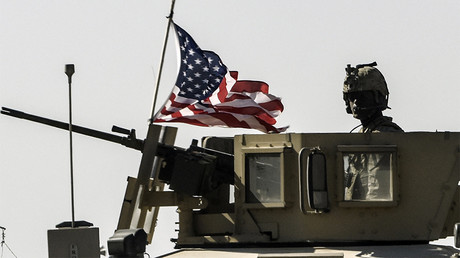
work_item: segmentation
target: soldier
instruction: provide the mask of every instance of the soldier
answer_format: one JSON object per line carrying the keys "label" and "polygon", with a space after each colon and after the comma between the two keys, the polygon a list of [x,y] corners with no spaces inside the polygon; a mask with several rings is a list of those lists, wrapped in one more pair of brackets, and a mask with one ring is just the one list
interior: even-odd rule
{"label": "soldier", "polygon": [[385,79],[378,69],[373,66],[378,65],[374,62],[370,64],[357,65],[356,68],[352,67],[348,63],[346,70],[346,76],[343,89],[343,98],[345,102],[347,114],[353,114],[353,117],[361,121],[362,128],[360,132],[366,133],[371,132],[403,132],[403,130],[396,124],[392,122],[392,118],[390,117],[383,116],[382,111],[388,108],[388,99],[389,93]]}
{"label": "soldier", "polygon": [[[382,111],[388,108],[388,97],[389,93],[385,79],[378,69],[373,66],[377,65],[376,62],[370,64],[358,65],[352,68],[349,63],[346,69],[346,76],[343,88],[343,98],[345,102],[347,113],[353,114],[353,117],[360,120],[362,127],[360,133],[383,132],[404,132],[401,128],[393,122],[391,117],[383,116]],[[391,199],[390,192],[390,169],[391,159],[389,154],[381,153],[350,153],[348,156],[348,167],[345,172],[345,200],[386,200]]]}

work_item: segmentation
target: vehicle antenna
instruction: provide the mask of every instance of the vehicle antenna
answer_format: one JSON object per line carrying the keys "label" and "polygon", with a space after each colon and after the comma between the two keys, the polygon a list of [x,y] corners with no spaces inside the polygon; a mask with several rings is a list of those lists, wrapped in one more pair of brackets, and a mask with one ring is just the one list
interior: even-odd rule
{"label": "vehicle antenna", "polygon": [[9,251],[10,251],[13,256],[17,258],[17,256],[15,254],[7,244],[6,245],[5,238],[5,232],[6,228],[1,226],[0,227],[1,231],[2,229],[2,233],[1,250],[1,258],[3,258],[3,250],[5,245]]}
{"label": "vehicle antenna", "polygon": [[150,124],[152,124],[155,114],[155,109],[156,103],[159,87],[161,77],[164,61],[167,44],[168,39],[169,35],[170,26],[172,22],[174,13],[174,10],[175,0],[172,0],[171,3],[170,13],[168,17],[167,29],[166,30],[163,47],[160,62],[158,73],[158,75],[156,79],[155,88],[155,92],[152,106],[151,115],[150,120],[149,118]]}
{"label": "vehicle antenna", "polygon": [[71,227],[74,228],[75,226],[75,219],[74,198],[74,192],[73,171],[73,150],[72,129],[72,97],[71,92],[72,76],[75,72],[75,68],[74,64],[66,64],[65,67],[65,73],[68,77],[69,97],[69,129],[70,151],[70,166],[71,188],[71,210],[72,218]]}

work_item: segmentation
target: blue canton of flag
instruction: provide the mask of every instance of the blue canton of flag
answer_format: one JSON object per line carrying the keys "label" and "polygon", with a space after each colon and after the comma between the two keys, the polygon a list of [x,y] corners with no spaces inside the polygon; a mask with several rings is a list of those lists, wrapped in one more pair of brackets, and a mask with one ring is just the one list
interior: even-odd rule
{"label": "blue canton of flag", "polygon": [[201,50],[190,35],[176,24],[174,24],[178,37],[180,50],[181,62],[179,73],[176,83],[176,85],[180,90],[178,94],[179,96],[200,101],[205,99],[211,95],[219,86],[227,71],[227,69],[218,55],[210,51]]}

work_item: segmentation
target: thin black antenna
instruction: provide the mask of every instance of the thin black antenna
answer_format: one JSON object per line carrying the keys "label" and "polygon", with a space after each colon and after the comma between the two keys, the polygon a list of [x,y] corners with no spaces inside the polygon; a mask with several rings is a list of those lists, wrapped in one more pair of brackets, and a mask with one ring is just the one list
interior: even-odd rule
{"label": "thin black antenna", "polygon": [[0,227],[0,228],[2,231],[1,249],[1,258],[3,258],[3,247],[6,246],[9,251],[10,251],[13,256],[17,258],[17,256],[15,254],[6,243],[5,240],[5,232],[6,228],[1,226]]}
{"label": "thin black antenna", "polygon": [[71,206],[72,220],[71,225],[73,229],[75,226],[75,219],[74,198],[74,192],[73,171],[73,150],[72,129],[72,97],[71,92],[72,76],[75,72],[75,68],[74,64],[66,64],[65,67],[65,73],[68,77],[69,95],[69,129],[70,151],[70,166],[71,188]]}

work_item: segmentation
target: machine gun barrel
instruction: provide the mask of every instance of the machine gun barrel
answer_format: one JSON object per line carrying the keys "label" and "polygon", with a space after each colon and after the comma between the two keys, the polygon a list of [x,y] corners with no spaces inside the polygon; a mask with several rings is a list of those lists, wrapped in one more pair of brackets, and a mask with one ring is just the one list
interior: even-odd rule
{"label": "machine gun barrel", "polygon": [[[125,137],[103,132],[88,128],[76,125],[72,125],[72,131],[81,134],[121,144],[127,147],[142,151],[143,149],[143,141],[129,136]],[[2,107],[1,114],[10,116],[35,122],[66,130],[69,130],[69,124],[62,122],[46,118],[33,115],[20,111],[4,107]]]}

